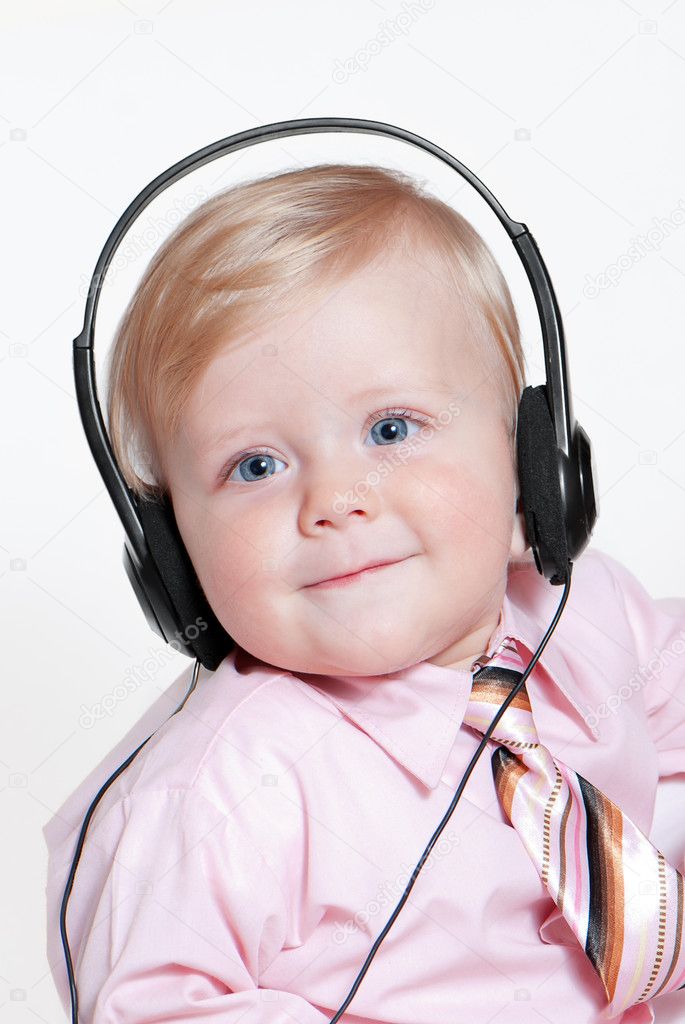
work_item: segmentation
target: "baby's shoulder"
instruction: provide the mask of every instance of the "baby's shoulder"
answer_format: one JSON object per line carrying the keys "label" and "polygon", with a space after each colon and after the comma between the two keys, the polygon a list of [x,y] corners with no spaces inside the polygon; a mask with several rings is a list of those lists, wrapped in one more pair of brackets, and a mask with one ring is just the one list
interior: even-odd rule
{"label": "baby's shoulder", "polygon": [[[612,679],[629,677],[639,659],[640,636],[649,635],[654,603],[635,575],[615,558],[594,545],[588,545],[573,565],[569,591],[566,603],[542,660],[561,677],[587,682],[569,683],[569,688],[577,684],[579,696],[592,678],[594,689],[613,686]],[[536,646],[556,615],[563,597],[564,585],[551,585],[533,565],[514,570],[509,579],[506,596],[512,603],[515,622],[528,644]]]}
{"label": "baby's shoulder", "polygon": [[[575,628],[579,628],[584,615],[596,625],[603,620],[614,628],[628,627],[624,592],[627,581],[637,582],[631,572],[611,555],[590,544],[573,564],[567,608],[559,623],[575,619]],[[525,564],[517,563],[510,572],[507,591],[509,597],[520,607],[542,621],[549,621],[560,601],[563,590],[563,585],[551,585],[538,571],[532,561]]]}
{"label": "baby's shoulder", "polygon": [[135,800],[154,791],[160,796],[184,790],[204,798],[226,815],[259,787],[269,787],[272,779],[285,774],[332,726],[337,710],[295,674],[249,659],[250,670],[236,669],[236,650],[242,657],[241,667],[247,662],[244,652],[234,649],[213,673],[201,674],[196,686],[181,710],[162,723],[117,782],[107,803],[122,799]]}
{"label": "baby's shoulder", "polygon": [[164,722],[106,796],[99,820],[106,833],[150,821],[150,828],[181,830],[192,841],[211,831],[214,843],[240,844],[262,856],[286,892],[290,870],[297,872],[301,855],[302,809],[315,799],[321,785],[322,763],[335,756],[329,747],[329,734],[337,736],[334,726],[341,713],[297,675],[266,666],[246,676],[236,671],[232,654],[212,674],[200,679],[180,712]]}

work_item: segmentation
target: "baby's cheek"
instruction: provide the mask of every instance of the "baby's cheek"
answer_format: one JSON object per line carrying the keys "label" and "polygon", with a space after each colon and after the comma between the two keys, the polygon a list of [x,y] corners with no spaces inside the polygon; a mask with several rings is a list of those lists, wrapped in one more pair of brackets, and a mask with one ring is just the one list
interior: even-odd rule
{"label": "baby's cheek", "polygon": [[463,463],[457,464],[452,460],[443,464],[439,487],[435,488],[434,501],[431,508],[430,522],[434,537],[464,559],[475,557],[482,566],[508,560],[514,511],[512,503],[507,501],[509,490],[509,480],[492,480],[482,468]]}
{"label": "baby's cheek", "polygon": [[225,515],[220,523],[214,525],[204,544],[204,560],[207,596],[213,595],[215,603],[232,616],[239,615],[245,606],[256,608],[266,601],[274,588],[287,590],[299,584],[293,573],[292,561],[287,554],[293,547],[292,537],[284,535],[284,524],[269,511],[256,509],[252,503],[249,515],[233,516]]}

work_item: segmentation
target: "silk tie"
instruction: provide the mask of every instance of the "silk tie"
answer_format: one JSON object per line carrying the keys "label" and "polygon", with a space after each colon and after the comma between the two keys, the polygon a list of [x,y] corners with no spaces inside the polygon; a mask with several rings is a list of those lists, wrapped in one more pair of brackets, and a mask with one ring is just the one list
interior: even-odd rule
{"label": "silk tie", "polygon": [[[555,757],[541,744],[534,724],[528,694],[524,684],[498,723],[490,740],[497,744],[492,755],[493,782],[504,814],[517,831],[542,880],[602,980],[608,1002],[605,1019],[618,1015],[630,1006],[685,987],[685,943],[683,939],[683,877],[620,808],[581,775]],[[472,690],[463,722],[483,735],[501,704],[521,678],[526,667],[512,638],[507,637],[490,659],[480,658],[473,666]]]}

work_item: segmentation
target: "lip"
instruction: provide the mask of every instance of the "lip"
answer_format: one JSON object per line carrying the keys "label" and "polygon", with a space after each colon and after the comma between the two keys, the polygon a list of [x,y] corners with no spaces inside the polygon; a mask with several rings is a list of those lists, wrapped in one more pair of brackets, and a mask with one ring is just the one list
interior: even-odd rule
{"label": "lip", "polygon": [[328,579],[315,584],[309,585],[303,589],[324,589],[347,586],[366,576],[393,565],[398,564],[407,559],[400,559],[386,562],[374,563],[354,573],[340,576]]}

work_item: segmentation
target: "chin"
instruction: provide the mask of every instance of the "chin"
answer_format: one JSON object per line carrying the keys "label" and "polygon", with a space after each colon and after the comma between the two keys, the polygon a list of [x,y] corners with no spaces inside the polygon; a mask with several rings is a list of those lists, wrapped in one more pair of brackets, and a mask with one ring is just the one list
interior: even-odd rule
{"label": "chin", "polygon": [[271,662],[284,671],[288,671],[295,674],[314,675],[322,675],[359,677],[392,674],[410,666],[414,664],[416,659],[405,661],[399,661],[384,659],[376,657],[341,660],[321,658],[317,659],[308,658],[298,659],[282,659],[277,663]]}

